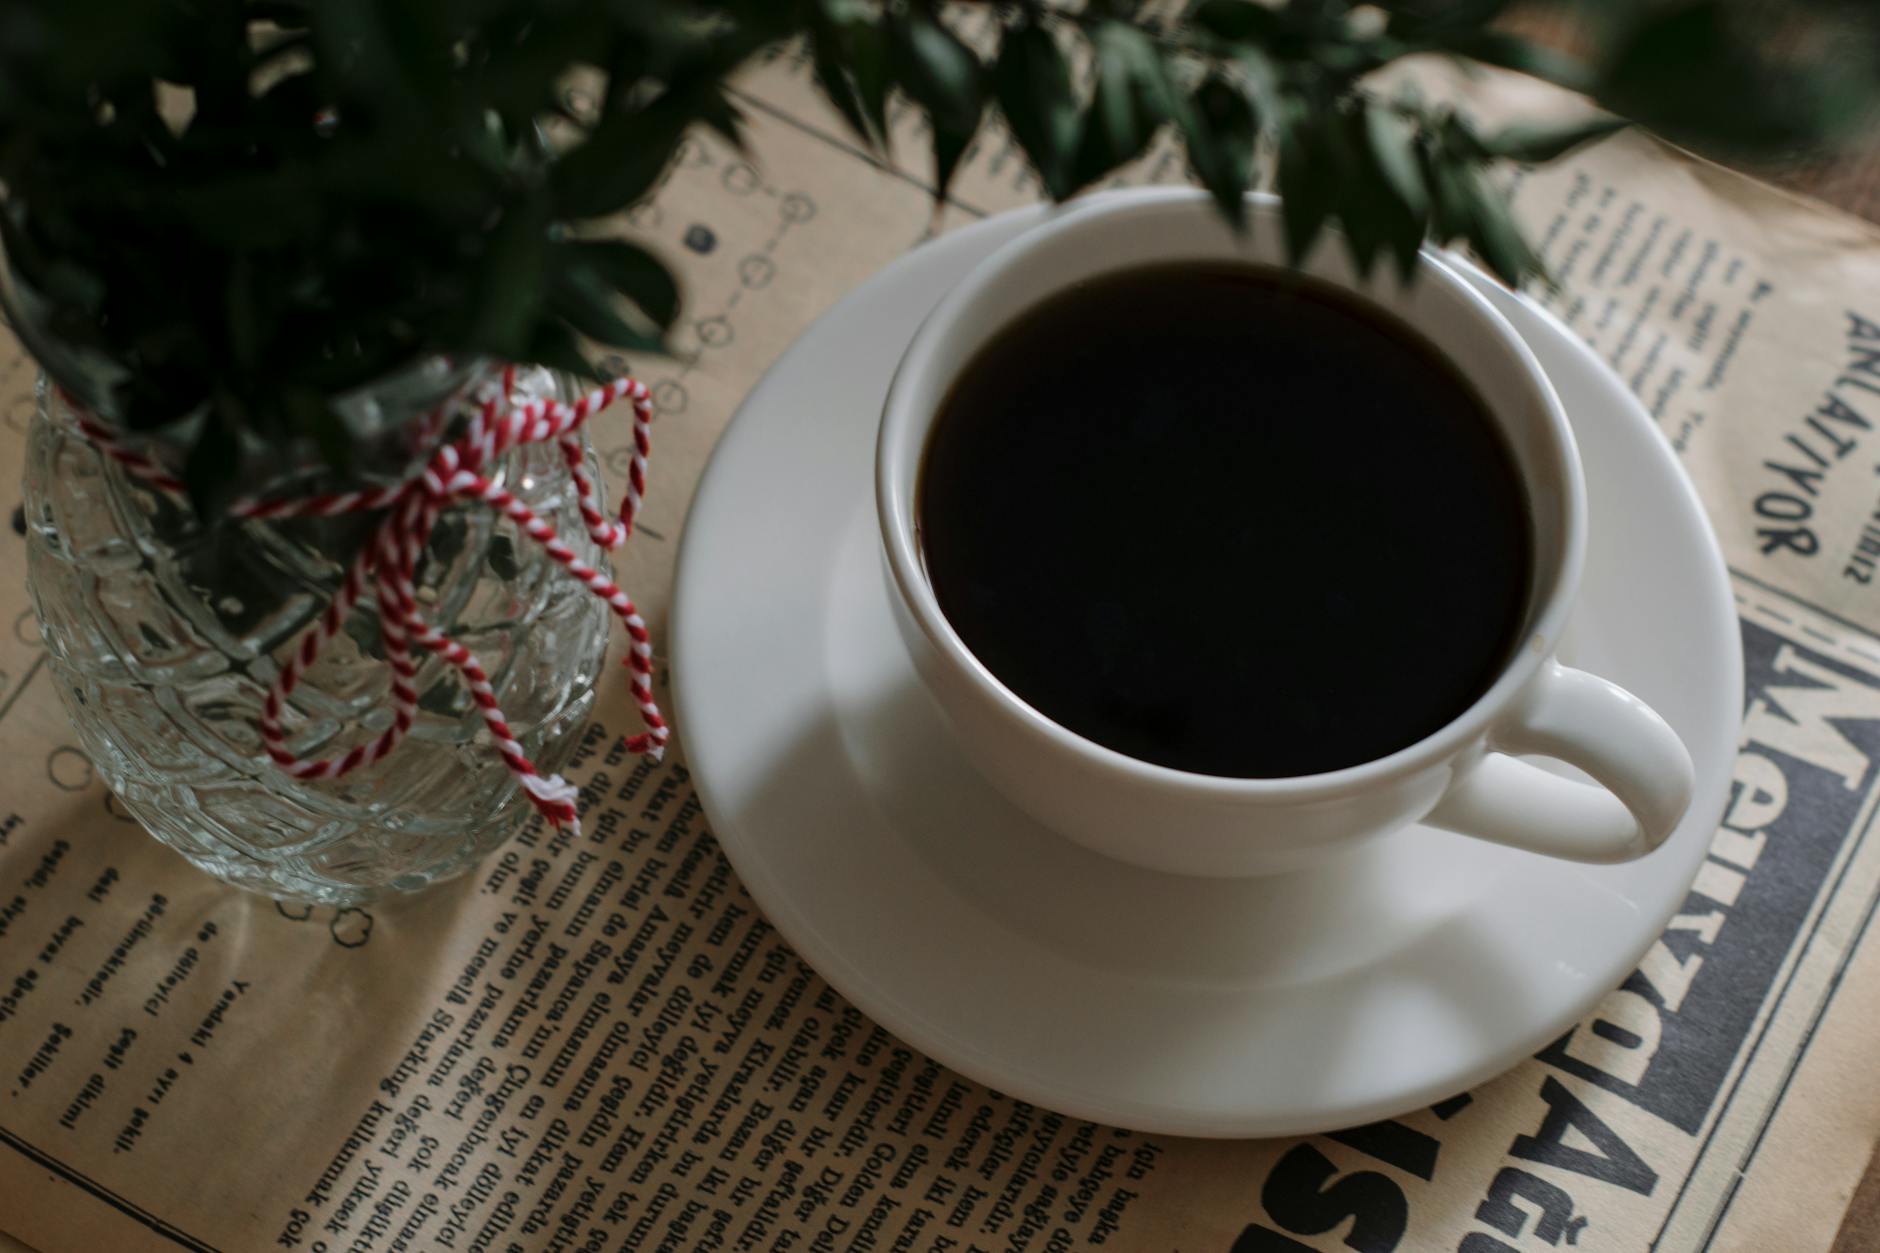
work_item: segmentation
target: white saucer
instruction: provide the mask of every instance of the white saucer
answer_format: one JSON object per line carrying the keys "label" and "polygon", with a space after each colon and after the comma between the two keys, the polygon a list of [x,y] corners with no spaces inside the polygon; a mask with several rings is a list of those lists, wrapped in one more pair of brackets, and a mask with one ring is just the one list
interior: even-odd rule
{"label": "white saucer", "polygon": [[1040,216],[1028,209],[960,230],[899,259],[825,315],[762,379],[719,444],[696,494],[679,559],[672,631],[677,721],[715,834],[768,919],[841,994],[910,1044],[993,1088],[1064,1113],[1149,1131],[1210,1137],[1296,1134],[1369,1121],[1442,1099],[1511,1066],[1555,1038],[1625,977],[1680,904],[1722,813],[1742,708],[1741,647],[1723,562],[1692,488],[1646,414],[1589,350],[1533,305],[1481,283],[1539,354],[1573,418],[1586,467],[1594,528],[1581,604],[1562,657],[1631,687],[1679,730],[1697,763],[1698,804],[1666,846],[1640,862],[1603,868],[1568,864],[1414,827],[1332,866],[1270,880],[1202,881],[1134,869],[1080,849],[1015,812],[961,758],[913,674],[891,625],[873,513],[871,467],[880,400],[915,325],[964,270]]}

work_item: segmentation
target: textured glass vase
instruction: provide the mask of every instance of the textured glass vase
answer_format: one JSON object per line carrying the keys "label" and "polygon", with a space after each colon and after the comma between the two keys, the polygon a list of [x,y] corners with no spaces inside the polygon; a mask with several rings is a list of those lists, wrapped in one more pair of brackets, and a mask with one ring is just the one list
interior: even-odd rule
{"label": "textured glass vase", "polygon": [[[30,592],[59,692],[100,777],[152,834],[213,876],[282,899],[351,905],[389,892],[412,892],[467,870],[536,813],[490,745],[483,722],[454,669],[419,649],[419,712],[409,737],[384,759],[334,780],[297,780],[273,764],[264,752],[257,721],[278,665],[332,599],[348,562],[379,516],[200,524],[185,504],[128,474],[84,436],[59,393],[42,381],[24,469]],[[607,646],[607,609],[507,520],[475,503],[454,505],[442,516],[418,569],[419,598],[430,620],[478,655],[512,728],[543,773],[554,773],[573,750],[588,713]],[[381,731],[392,719],[387,669],[369,594],[294,691],[281,718],[290,749],[303,760],[332,755]],[[413,419],[487,377],[484,371],[433,364],[345,400],[350,430],[377,437],[379,476],[361,473],[359,485],[402,480],[427,452],[412,441]],[[503,460],[496,475],[591,564],[606,566],[583,526],[568,469],[552,444],[521,448]],[[570,396],[565,382],[538,370],[524,379],[535,392]],[[260,486],[262,496],[303,493],[305,473]]]}

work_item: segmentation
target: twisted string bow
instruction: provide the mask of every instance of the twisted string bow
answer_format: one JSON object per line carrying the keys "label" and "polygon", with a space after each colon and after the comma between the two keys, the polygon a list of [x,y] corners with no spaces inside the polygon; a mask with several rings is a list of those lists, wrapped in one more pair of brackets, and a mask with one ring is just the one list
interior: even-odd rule
{"label": "twisted string bow", "polygon": [[[269,689],[259,724],[266,751],[277,766],[296,778],[334,779],[391,754],[413,726],[418,701],[413,643],[441,657],[458,672],[479,708],[500,756],[537,809],[555,826],[578,828],[577,789],[559,776],[544,776],[530,762],[504,716],[486,672],[475,655],[426,620],[417,597],[415,569],[440,514],[455,500],[481,500],[509,518],[557,563],[608,605],[630,636],[625,663],[645,730],[624,740],[628,751],[659,759],[670,734],[653,695],[651,637],[633,602],[608,576],[581,559],[544,520],[489,475],[506,452],[525,445],[554,441],[566,464],[589,535],[606,551],[618,549],[629,536],[644,499],[652,407],[646,386],[630,378],[617,379],[569,404],[548,397],[515,403],[516,369],[504,369],[499,387],[483,398],[463,435],[441,445],[419,474],[400,484],[352,492],[272,499],[247,498],[232,505],[233,516],[255,520],[386,511],[385,518],[351,565],[319,622],[306,630]],[[374,591],[381,638],[392,677],[393,721],[377,736],[334,757],[303,761],[288,748],[280,720],[283,705],[370,586]],[[617,518],[604,513],[577,435],[589,416],[623,398],[631,402],[634,445],[627,487]],[[112,459],[158,488],[179,493],[183,485],[153,460],[120,444],[112,433],[74,405],[81,429]],[[448,408],[427,415],[424,430],[442,431]]]}

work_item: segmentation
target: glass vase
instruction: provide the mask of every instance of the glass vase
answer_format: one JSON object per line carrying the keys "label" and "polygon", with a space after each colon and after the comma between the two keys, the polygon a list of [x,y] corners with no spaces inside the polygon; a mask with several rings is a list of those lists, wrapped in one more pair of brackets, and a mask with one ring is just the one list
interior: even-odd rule
{"label": "glass vase", "polygon": [[[281,899],[343,905],[424,888],[464,872],[536,814],[492,747],[483,721],[455,669],[420,648],[417,716],[408,738],[385,758],[336,779],[296,779],[269,760],[257,724],[281,663],[334,598],[348,563],[383,515],[202,523],[183,501],[124,470],[81,431],[61,392],[41,380],[24,470],[30,593],[59,693],[100,778],[155,837],[219,879]],[[589,712],[607,646],[608,610],[511,523],[481,503],[456,504],[442,515],[418,567],[418,597],[429,620],[478,656],[516,736],[544,775],[554,773],[573,751]],[[390,677],[369,592],[291,694],[281,717],[289,748],[303,760],[335,755],[381,731],[391,720]],[[489,370],[435,362],[345,399],[342,411],[378,473],[358,471],[358,487],[404,479],[431,451],[423,417],[489,383]],[[493,475],[553,526],[582,559],[605,570],[605,556],[587,535],[568,468],[553,444],[521,447],[504,458]],[[308,465],[258,487],[262,497],[306,494]],[[570,383],[545,371],[526,371],[523,385],[571,399]]]}

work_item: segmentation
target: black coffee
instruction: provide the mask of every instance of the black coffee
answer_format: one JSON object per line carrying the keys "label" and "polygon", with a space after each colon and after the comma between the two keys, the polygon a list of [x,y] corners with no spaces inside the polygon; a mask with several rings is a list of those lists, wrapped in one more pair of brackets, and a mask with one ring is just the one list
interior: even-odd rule
{"label": "black coffee", "polygon": [[970,363],[945,403],[926,452],[917,509],[925,563],[942,609],[968,646],[1017,696],[1071,731],[1134,757],[1194,773],[1259,778],[1315,774],[1376,759],[1435,732],[1479,698],[1508,659],[1521,624],[1531,581],[1531,520],[1512,456],[1473,387],[1411,327],[1322,283],[1285,270],[1195,264],[1145,267],[1079,285],[1022,314]]}

